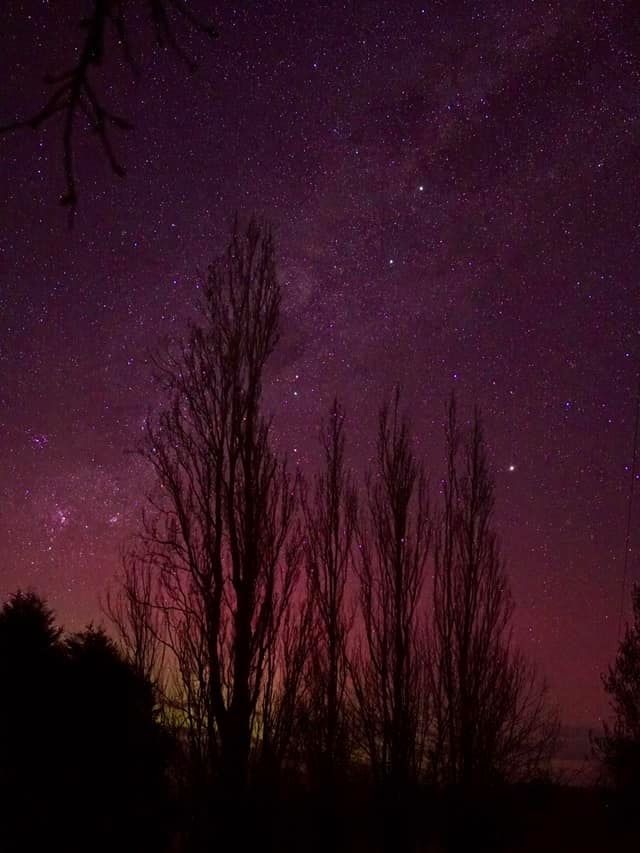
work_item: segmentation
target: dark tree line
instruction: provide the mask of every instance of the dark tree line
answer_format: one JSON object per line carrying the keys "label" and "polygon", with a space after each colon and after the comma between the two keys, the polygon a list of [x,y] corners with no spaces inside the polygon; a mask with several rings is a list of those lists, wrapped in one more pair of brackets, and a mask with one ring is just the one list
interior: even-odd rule
{"label": "dark tree line", "polygon": [[[244,228],[235,223],[226,253],[210,267],[199,315],[183,339],[166,348],[155,362],[166,404],[147,424],[141,451],[155,475],[135,544],[126,552],[120,584],[105,603],[119,642],[98,628],[64,636],[44,602],[33,593],[16,593],[0,609],[0,850],[201,851],[258,845],[266,849],[414,849],[438,819],[438,802],[449,817],[439,837],[449,849],[497,849],[496,839],[481,834],[477,807],[493,792],[548,775],[557,732],[557,717],[547,703],[546,688],[513,642],[511,624],[514,605],[494,520],[494,490],[480,412],[461,430],[453,398],[445,411],[445,468],[438,499],[430,502],[426,464],[417,456],[398,389],[379,409],[374,457],[360,487],[348,464],[346,416],[337,398],[320,428],[321,466],[309,483],[273,448],[271,420],[262,411],[263,371],[279,339],[280,291],[273,238],[268,227],[253,220]],[[615,785],[636,800],[640,777],[640,591],[634,590],[634,619],[604,680],[615,718],[596,742],[605,768]],[[356,842],[350,836],[359,813],[367,828]]]}
{"label": "dark tree line", "polygon": [[[493,487],[479,414],[469,434],[459,432],[452,402],[446,427],[447,463],[442,509],[429,504],[425,464],[417,458],[398,390],[380,409],[375,457],[361,496],[346,462],[345,413],[336,400],[320,433],[324,466],[308,486],[273,449],[270,421],[261,410],[264,368],[278,341],[281,295],[270,228],[252,220],[245,229],[236,222],[226,253],[210,267],[199,317],[183,340],[166,349],[156,363],[167,405],[149,423],[141,451],[155,473],[156,487],[148,497],[141,535],[127,558],[120,593],[109,605],[131,660],[144,674],[154,676],[186,746],[188,776],[200,793],[202,842],[226,830],[237,840],[251,822],[229,817],[249,808],[264,781],[271,795],[293,776],[312,786],[330,814],[336,811],[335,793],[355,773],[370,779],[397,848],[403,808],[420,784],[464,788],[469,796],[480,787],[535,777],[547,771],[556,733],[556,715],[547,707],[545,687],[511,641],[513,603],[493,521]],[[433,583],[426,583],[431,564],[435,572]]]}
{"label": "dark tree line", "polygon": [[[321,466],[311,482],[291,470],[272,442],[272,426],[261,405],[265,366],[278,343],[281,296],[270,228],[253,220],[244,228],[236,221],[226,253],[210,266],[199,314],[183,339],[165,347],[155,364],[166,404],[148,422],[140,451],[155,475],[136,541],[124,559],[121,583],[105,606],[118,635],[118,646],[97,628],[64,637],[44,603],[32,594],[15,594],[0,612],[0,773],[3,849],[38,849],[54,840],[66,849],[182,850],[200,851],[259,844],[281,850],[281,835],[300,801],[315,814],[317,849],[337,848],[356,789],[369,804],[372,830],[386,850],[410,849],[412,819],[429,808],[429,791],[459,790],[468,803],[481,791],[547,773],[555,735],[555,716],[547,706],[545,688],[511,641],[513,603],[493,521],[494,494],[479,414],[468,433],[459,429],[453,400],[448,409],[446,470],[440,503],[430,503],[426,464],[417,457],[399,389],[379,409],[374,457],[361,489],[347,462],[346,414],[336,399],[320,430]],[[35,808],[42,821],[28,821]]]}

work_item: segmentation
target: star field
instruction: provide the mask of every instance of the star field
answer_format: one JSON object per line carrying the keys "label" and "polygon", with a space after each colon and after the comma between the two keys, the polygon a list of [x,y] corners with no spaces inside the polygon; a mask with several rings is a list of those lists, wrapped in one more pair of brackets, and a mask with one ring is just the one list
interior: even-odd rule
{"label": "star field", "polygon": [[[155,50],[142,22],[133,40],[142,71],[137,83],[115,58],[103,70],[105,98],[134,123],[134,131],[113,138],[128,178],[113,177],[94,140],[79,136],[77,147],[79,206],[72,232],[57,201],[63,186],[59,126],[0,137],[3,171],[0,252],[0,595],[22,585],[41,589],[70,628],[99,617],[98,600],[118,568],[120,549],[135,526],[148,476],[134,450],[146,413],[158,403],[147,358],[162,336],[179,333],[197,298],[202,272],[222,245],[233,211],[268,215],[276,229],[284,294],[283,339],[271,366],[267,402],[275,417],[274,437],[295,463],[310,469],[316,460],[315,429],[336,391],[347,406],[351,460],[360,472],[371,454],[374,414],[383,395],[398,381],[411,413],[417,448],[427,459],[435,489],[441,464],[443,403],[453,388],[465,413],[482,406],[497,481],[498,521],[516,597],[516,637],[545,673],[567,721],[592,723],[605,710],[599,675],[615,652],[639,349],[640,213],[639,195],[640,81],[638,16],[629,2],[290,2],[216,3],[220,37],[213,45],[188,32],[183,36],[201,68],[191,77],[172,53]],[[7,81],[0,122],[34,110],[43,102],[42,75],[66,66],[82,3],[12,3],[5,28],[0,72]],[[634,533],[629,576],[640,580]]]}

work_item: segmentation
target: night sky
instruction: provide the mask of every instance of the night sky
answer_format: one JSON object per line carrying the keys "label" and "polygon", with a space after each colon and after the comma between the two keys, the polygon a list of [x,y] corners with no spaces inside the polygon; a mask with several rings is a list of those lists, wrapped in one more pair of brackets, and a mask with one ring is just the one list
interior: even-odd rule
{"label": "night sky", "polygon": [[[606,707],[598,675],[615,654],[640,341],[640,24],[632,2],[479,2],[274,2],[216,3],[217,42],[186,32],[182,41],[201,66],[192,77],[173,54],[155,50],[142,12],[132,21],[131,40],[142,69],[136,84],[114,55],[102,71],[106,101],[133,121],[135,129],[114,139],[129,176],[121,181],[111,174],[95,139],[77,135],[79,206],[72,232],[58,200],[63,190],[60,125],[0,137],[2,173],[0,245],[0,597],[22,585],[43,591],[68,629],[100,617],[98,601],[119,566],[119,553],[138,519],[147,480],[135,449],[146,413],[158,405],[147,357],[162,335],[178,334],[196,301],[202,272],[222,247],[233,212],[266,214],[276,229],[284,294],[283,341],[272,363],[267,399],[277,444],[309,471],[317,458],[316,427],[336,391],[347,406],[351,460],[359,472],[371,455],[375,410],[397,380],[410,411],[418,450],[427,457],[435,495],[441,466],[444,400],[454,388],[463,411],[482,406],[497,484],[497,517],[517,603],[516,638],[545,674],[567,722],[595,724]],[[2,123],[37,110],[44,98],[43,75],[69,65],[83,2],[9,2],[1,51]],[[628,580],[640,580],[637,502]]]}

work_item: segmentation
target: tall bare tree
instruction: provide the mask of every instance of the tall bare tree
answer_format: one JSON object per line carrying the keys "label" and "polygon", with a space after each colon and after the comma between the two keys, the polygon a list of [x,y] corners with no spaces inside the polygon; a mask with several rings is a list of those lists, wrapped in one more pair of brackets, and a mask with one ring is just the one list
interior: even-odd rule
{"label": "tall bare tree", "polygon": [[172,656],[178,691],[189,733],[208,773],[218,778],[227,797],[242,798],[247,789],[253,735],[269,652],[293,592],[298,564],[298,545],[291,540],[296,490],[284,464],[270,447],[270,423],[260,412],[264,366],[278,340],[280,296],[271,231],[252,220],[244,230],[236,223],[225,255],[210,267],[199,318],[182,344],[169,350],[157,365],[169,402],[156,420],[149,421],[142,453],[154,470],[157,487],[149,498],[138,557],[155,575],[154,605],[161,616],[160,636]]}
{"label": "tall bare tree", "polygon": [[489,471],[480,414],[476,411],[470,435],[462,443],[456,420],[456,406],[453,397],[448,407],[446,429],[447,473],[444,482],[444,508],[435,539],[433,616],[430,677],[434,728],[433,769],[438,781],[467,789],[500,776],[511,780],[531,776],[545,766],[553,748],[556,731],[555,715],[546,707],[546,688],[538,682],[534,668],[513,648],[510,623],[514,607],[498,538],[493,526],[494,485]]}
{"label": "tall bare tree", "polygon": [[358,564],[363,641],[353,659],[352,675],[361,744],[371,764],[376,781],[393,797],[399,797],[418,773],[421,763],[426,711],[424,673],[424,652],[420,603],[430,536],[430,524],[425,473],[411,450],[407,421],[399,412],[399,394],[397,390],[392,402],[383,406],[379,416],[376,467],[367,477],[367,517],[359,531],[360,558]]}
{"label": "tall bare tree", "polygon": [[347,600],[348,583],[354,555],[357,519],[357,496],[351,475],[345,466],[344,410],[335,398],[328,418],[322,426],[320,435],[324,457],[324,468],[315,478],[311,495],[305,493],[302,501],[305,520],[305,559],[308,598],[312,612],[313,634],[307,669],[308,697],[306,719],[307,760],[312,777],[323,787],[332,787],[340,769],[344,770],[349,754],[349,719],[347,697],[348,668],[347,643],[353,620],[353,608]]}
{"label": "tall bare tree", "polygon": [[618,790],[631,798],[635,808],[640,787],[640,584],[635,584],[632,593],[633,622],[626,626],[624,635],[620,642],[615,660],[602,677],[603,684],[613,715],[613,721],[604,724],[604,732],[595,739],[596,750],[608,777]]}

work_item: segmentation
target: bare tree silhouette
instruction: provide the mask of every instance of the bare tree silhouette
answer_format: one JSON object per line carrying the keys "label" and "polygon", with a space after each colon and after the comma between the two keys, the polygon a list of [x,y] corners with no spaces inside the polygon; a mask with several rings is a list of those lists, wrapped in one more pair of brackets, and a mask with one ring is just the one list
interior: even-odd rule
{"label": "bare tree silhouette", "polygon": [[360,583],[360,601],[363,637],[351,668],[360,743],[370,762],[376,782],[386,793],[389,802],[402,797],[409,783],[417,778],[422,765],[426,715],[425,688],[425,652],[419,615],[425,568],[431,532],[425,473],[411,451],[407,422],[399,412],[399,393],[397,389],[392,402],[383,406],[379,416],[376,467],[367,477],[367,517],[360,527],[358,541],[360,556],[357,566]]}
{"label": "bare tree silhouette", "polygon": [[280,300],[273,239],[269,228],[253,220],[242,230],[236,222],[226,254],[210,267],[199,323],[194,324],[186,341],[159,360],[159,372],[170,401],[157,420],[149,421],[143,453],[155,472],[158,488],[150,495],[137,559],[154,571],[154,606],[161,615],[160,635],[175,665],[177,696],[191,742],[210,778],[217,777],[226,798],[241,801],[247,790],[252,742],[271,652],[290,603],[299,569],[299,545],[293,524],[296,488],[285,466],[270,449],[270,423],[261,413],[262,372],[277,341]]}
{"label": "bare tree silhouette", "polygon": [[603,685],[609,699],[614,718],[612,723],[604,723],[604,733],[595,739],[595,746],[607,775],[616,788],[626,795],[631,795],[636,804],[640,787],[640,584],[635,584],[632,594],[633,620],[631,625],[627,625],[614,662],[603,676]]}
{"label": "bare tree silhouette", "polygon": [[325,790],[335,785],[337,773],[344,770],[350,756],[349,712],[347,699],[348,671],[347,644],[354,617],[353,609],[347,601],[347,588],[350,570],[353,563],[357,521],[357,496],[350,472],[345,467],[344,412],[336,398],[333,403],[328,419],[321,427],[321,441],[324,454],[324,470],[315,477],[311,495],[305,492],[302,501],[305,520],[305,561],[308,599],[312,610],[313,636],[306,671],[308,690],[305,718],[306,738],[306,756],[312,778]]}
{"label": "bare tree silhouette", "polygon": [[302,758],[301,708],[307,704],[308,687],[305,681],[305,671],[312,640],[312,612],[309,600],[304,594],[304,590],[296,586],[287,608],[282,614],[280,625],[272,625],[270,639],[267,644],[264,685],[260,698],[255,728],[257,741],[256,753],[256,765],[263,792],[270,790],[271,797],[275,794],[285,771],[289,769],[295,772],[299,769]]}
{"label": "bare tree silhouette", "polygon": [[494,486],[489,472],[480,415],[476,409],[472,431],[462,447],[456,419],[456,406],[453,397],[448,407],[446,431],[447,472],[444,484],[444,510],[435,538],[433,623],[431,635],[430,691],[433,707],[435,737],[432,756],[435,776],[442,783],[468,789],[499,777],[512,780],[532,777],[546,766],[554,747],[557,725],[554,713],[546,708],[546,687],[538,682],[534,669],[512,645],[510,624],[513,604],[497,536],[493,528]]}
{"label": "bare tree silhouette", "polygon": [[136,671],[150,681],[160,686],[164,678],[165,646],[161,639],[162,632],[161,613],[154,605],[154,577],[149,565],[144,561],[138,560],[134,551],[123,554],[122,568],[115,591],[109,590],[103,606],[104,613],[115,628],[121,649]]}

